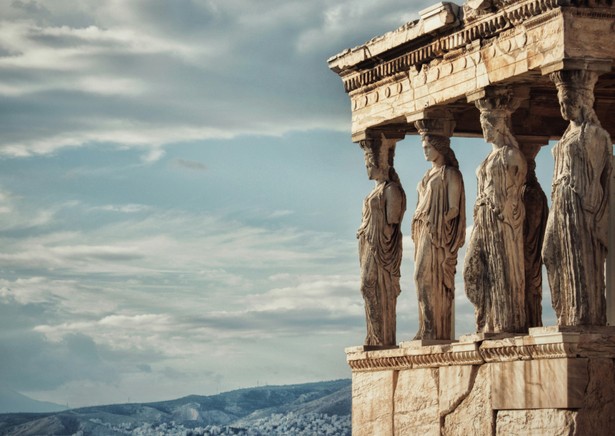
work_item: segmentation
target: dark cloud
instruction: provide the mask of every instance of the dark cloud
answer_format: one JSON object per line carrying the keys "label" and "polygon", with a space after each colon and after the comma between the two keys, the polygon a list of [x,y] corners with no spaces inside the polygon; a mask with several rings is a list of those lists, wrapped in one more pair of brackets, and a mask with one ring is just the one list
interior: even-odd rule
{"label": "dark cloud", "polygon": [[118,375],[113,368],[101,360],[95,343],[88,336],[77,334],[70,334],[57,343],[48,341],[42,334],[24,331],[8,336],[1,336],[0,341],[0,383],[16,390],[50,390],[71,381],[82,380],[90,380],[106,382],[113,382],[118,380]]}
{"label": "dark cloud", "polygon": [[[9,296],[0,297],[0,318],[3,322],[0,334],[0,338],[11,336],[30,329],[39,321],[47,316],[53,310],[53,306],[49,303],[41,303],[35,304],[31,303],[25,304],[19,304],[14,297],[9,295]],[[5,293],[11,292],[5,289]]]}
{"label": "dark cloud", "polygon": [[150,365],[148,364],[138,364],[137,367],[138,370],[142,372],[149,373],[153,372],[152,371],[152,369]]}
{"label": "dark cloud", "polygon": [[51,15],[48,9],[46,8],[38,2],[34,0],[25,1],[21,0],[13,0],[11,3],[11,7],[22,11],[26,13],[30,16],[49,16]]}
{"label": "dark cloud", "polygon": [[33,331],[33,327],[42,321],[54,317],[57,309],[52,303],[36,303],[20,304],[11,296],[0,297],[0,318],[3,324],[0,336],[0,384],[16,390],[40,390],[53,389],[69,381],[85,379],[104,381],[108,382],[117,380],[117,376],[113,370],[100,359],[97,347],[90,337],[78,334],[72,334],[57,342],[51,342],[43,334]]}

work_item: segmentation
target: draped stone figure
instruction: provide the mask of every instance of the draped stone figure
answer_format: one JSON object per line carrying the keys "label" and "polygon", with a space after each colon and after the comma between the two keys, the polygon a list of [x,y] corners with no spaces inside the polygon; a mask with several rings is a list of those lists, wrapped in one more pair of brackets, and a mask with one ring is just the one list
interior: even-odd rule
{"label": "draped stone figure", "polygon": [[524,193],[525,218],[523,235],[524,251],[526,314],[528,327],[535,327],[542,326],[542,258],[541,254],[548,213],[547,199],[536,176],[535,169],[536,165],[535,158],[541,147],[540,144],[526,144],[521,144],[521,149],[526,159],[528,168]]}
{"label": "draped stone figure", "polygon": [[593,109],[594,96],[593,89],[598,77],[595,72],[580,70],[553,72],[551,78],[557,86],[562,117],[571,122],[560,140],[553,148],[555,164],[552,188],[552,206],[549,214],[542,254],[547,270],[553,305],[560,325],[568,326],[581,325],[606,325],[605,280],[604,265],[607,251],[609,180],[611,168],[612,143],[608,133],[602,128]]}
{"label": "draped stone figure", "polygon": [[383,140],[362,140],[361,145],[365,152],[365,162],[369,179],[375,181],[375,189],[364,199],[362,223],[356,235],[359,241],[359,256],[361,272],[361,290],[365,304],[367,331],[365,345],[396,345],[396,303],[400,290],[400,268],[402,257],[402,239],[401,224],[406,207],[406,196],[393,165],[394,143]]}
{"label": "draped stone figure", "polygon": [[463,180],[456,157],[450,146],[450,139],[446,136],[426,134],[423,137],[423,147],[426,160],[432,162],[432,167],[427,171],[417,187],[418,197],[417,207],[412,222],[412,238],[415,245],[414,259],[415,263],[414,279],[417,291],[419,311],[419,330],[414,339],[452,339],[453,305],[454,301],[455,277],[458,250],[465,241],[465,197]]}
{"label": "draped stone figure", "polygon": [[523,226],[525,215],[523,196],[527,167],[526,162],[510,129],[510,118],[514,100],[511,92],[502,92],[494,97],[480,99],[475,103],[481,112],[480,119],[485,141],[492,143],[492,151],[477,169],[478,192],[474,210],[474,223],[464,264],[464,277],[466,294],[475,307],[477,331],[487,333],[510,332],[521,332],[527,330],[525,310],[525,282],[523,236]]}

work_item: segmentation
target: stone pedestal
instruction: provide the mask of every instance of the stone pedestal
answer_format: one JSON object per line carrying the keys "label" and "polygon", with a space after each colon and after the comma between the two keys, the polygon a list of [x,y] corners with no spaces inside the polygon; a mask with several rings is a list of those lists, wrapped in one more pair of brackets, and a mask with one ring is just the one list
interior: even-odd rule
{"label": "stone pedestal", "polygon": [[355,347],[346,350],[348,362],[352,369],[353,398],[352,435],[507,435],[520,434],[543,435],[612,435],[615,431],[615,327],[577,329],[558,327],[532,328],[527,336],[468,335],[457,342],[428,344],[424,341],[402,342],[398,348],[378,350]]}

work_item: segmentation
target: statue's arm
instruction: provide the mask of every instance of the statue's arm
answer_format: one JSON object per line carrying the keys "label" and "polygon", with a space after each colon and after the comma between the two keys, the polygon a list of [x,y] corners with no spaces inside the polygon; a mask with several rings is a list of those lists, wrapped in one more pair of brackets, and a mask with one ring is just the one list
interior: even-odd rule
{"label": "statue's arm", "polygon": [[506,194],[505,209],[503,212],[505,219],[515,226],[519,225],[520,221],[523,217],[523,191],[526,182],[527,166],[525,158],[519,150],[515,148],[507,153],[507,175],[505,183],[506,189]]}
{"label": "statue's arm", "polygon": [[445,221],[449,221],[457,217],[460,212],[459,208],[462,186],[461,176],[459,172],[455,170],[447,170],[446,178],[448,197],[448,209],[445,214]]}
{"label": "statue's arm", "polygon": [[403,193],[398,185],[392,184],[385,188],[386,220],[389,225],[400,224],[404,213],[404,206]]}
{"label": "statue's arm", "polygon": [[591,213],[598,213],[604,200],[604,193],[608,190],[607,186],[601,185],[606,181],[602,180],[602,175],[605,169],[608,168],[610,155],[606,150],[611,150],[610,140],[607,134],[601,127],[593,126],[588,129],[588,139],[586,143],[581,145],[587,149],[588,169],[589,179],[585,188],[585,193],[582,197],[583,204],[583,208]]}

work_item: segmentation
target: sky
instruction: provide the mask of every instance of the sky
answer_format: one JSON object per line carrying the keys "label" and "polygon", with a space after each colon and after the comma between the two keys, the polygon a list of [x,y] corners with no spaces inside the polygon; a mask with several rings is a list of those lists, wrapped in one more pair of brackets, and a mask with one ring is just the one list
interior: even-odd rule
{"label": "sky", "polygon": [[[343,348],[362,344],[365,334],[363,301],[359,289],[356,231],[360,223],[362,200],[374,186],[366,177],[362,151],[350,138],[350,104],[339,77],[328,69],[326,59],[414,19],[433,1],[376,0],[0,0],[0,384],[32,397],[74,407],[107,403],[156,401],[267,384],[289,384],[350,377]],[[416,186],[427,168],[417,136],[398,143],[395,164],[409,199],[403,229],[402,293],[398,301],[398,340],[410,340],[416,334],[418,313],[414,286],[410,224],[416,201]],[[491,148],[481,139],[452,140],[465,178],[469,228],[476,191],[475,169]],[[461,250],[457,278],[457,335],[474,331],[473,309],[464,296],[461,272],[465,247]],[[539,179],[549,196],[553,160],[548,146],[537,157]],[[555,323],[546,290],[544,314],[546,324]]]}

